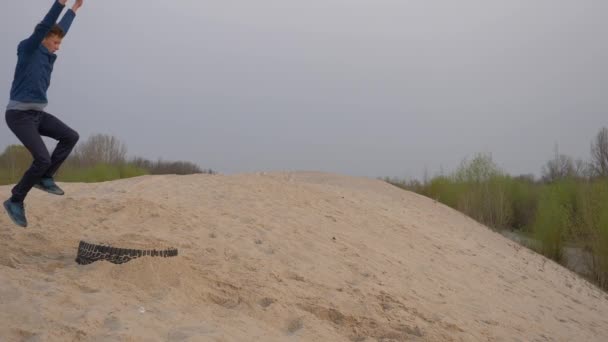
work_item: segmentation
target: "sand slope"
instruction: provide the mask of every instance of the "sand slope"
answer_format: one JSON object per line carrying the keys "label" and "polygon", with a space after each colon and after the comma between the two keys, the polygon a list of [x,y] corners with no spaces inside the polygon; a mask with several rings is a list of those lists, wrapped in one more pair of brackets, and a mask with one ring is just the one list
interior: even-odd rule
{"label": "sand slope", "polygon": [[[26,205],[30,227],[23,229],[12,224],[3,212],[0,216],[0,341],[458,341],[608,341],[608,296],[561,266],[518,245],[444,205],[375,180],[312,172],[235,175],[148,176],[97,184],[62,184],[68,195],[59,198],[33,189]],[[73,262],[79,239],[125,247],[179,247],[180,257],[163,259],[142,258],[120,266],[101,261],[84,267]],[[9,197],[10,186],[0,187],[1,198]]]}

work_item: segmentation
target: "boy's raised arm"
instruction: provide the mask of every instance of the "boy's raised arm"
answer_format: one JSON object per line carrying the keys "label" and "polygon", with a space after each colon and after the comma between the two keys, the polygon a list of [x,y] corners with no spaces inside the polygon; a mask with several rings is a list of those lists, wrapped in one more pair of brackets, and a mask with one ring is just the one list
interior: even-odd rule
{"label": "boy's raised arm", "polygon": [[71,9],[68,10],[64,15],[61,20],[58,24],[62,29],[64,33],[66,36],[79,8],[83,5],[83,0],[76,0],[74,4]]}
{"label": "boy's raised arm", "polygon": [[31,36],[23,42],[22,48],[28,51],[32,51],[36,49],[41,43],[54,24],[55,24],[58,18],[66,4],[67,0],[55,0],[51,8],[41,23],[38,24],[35,29]]}

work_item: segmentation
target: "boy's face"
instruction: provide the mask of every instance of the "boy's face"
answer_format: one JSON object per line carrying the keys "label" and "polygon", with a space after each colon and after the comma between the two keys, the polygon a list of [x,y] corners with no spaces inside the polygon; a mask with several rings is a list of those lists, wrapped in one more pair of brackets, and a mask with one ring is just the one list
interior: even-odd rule
{"label": "boy's face", "polygon": [[45,38],[42,43],[49,51],[50,52],[54,54],[55,53],[59,50],[61,42],[62,42],[62,38],[57,35],[52,35]]}

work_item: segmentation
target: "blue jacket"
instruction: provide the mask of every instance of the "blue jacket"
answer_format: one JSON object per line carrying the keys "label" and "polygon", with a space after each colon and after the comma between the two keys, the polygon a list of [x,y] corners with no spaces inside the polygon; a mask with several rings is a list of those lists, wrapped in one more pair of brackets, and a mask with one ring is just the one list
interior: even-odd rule
{"label": "blue jacket", "polygon": [[[55,1],[50,10],[41,23],[38,24],[30,37],[20,42],[17,51],[18,59],[10,95],[11,100],[27,103],[48,103],[46,94],[49,87],[54,63],[57,57],[42,45],[42,42],[58,18],[65,6]],[[70,9],[66,13],[58,25],[67,33],[76,14]]]}

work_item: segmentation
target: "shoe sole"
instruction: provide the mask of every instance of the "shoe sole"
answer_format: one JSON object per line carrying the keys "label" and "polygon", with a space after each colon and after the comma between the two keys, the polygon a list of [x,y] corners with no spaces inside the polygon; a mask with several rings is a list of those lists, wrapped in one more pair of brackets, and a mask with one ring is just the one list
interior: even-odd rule
{"label": "shoe sole", "polygon": [[24,225],[16,221],[11,214],[9,209],[6,203],[3,203],[3,205],[9,217],[13,222],[15,224],[21,227],[27,227],[27,221]]}
{"label": "shoe sole", "polygon": [[76,258],[76,262],[81,265],[87,265],[97,261],[104,260],[114,264],[122,264],[137,258],[145,256],[158,257],[174,257],[178,255],[178,250],[174,248],[171,248],[163,250],[147,250],[131,249],[115,248],[110,246],[98,245],[80,241]]}
{"label": "shoe sole", "polygon": [[64,195],[64,194],[63,190],[61,193],[55,192],[50,191],[43,187],[37,184],[33,186],[42,191],[52,194],[62,196],[60,195]]}

